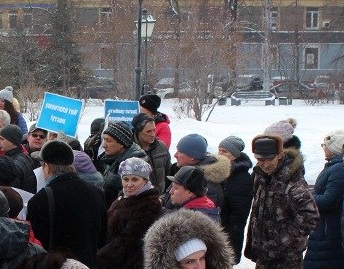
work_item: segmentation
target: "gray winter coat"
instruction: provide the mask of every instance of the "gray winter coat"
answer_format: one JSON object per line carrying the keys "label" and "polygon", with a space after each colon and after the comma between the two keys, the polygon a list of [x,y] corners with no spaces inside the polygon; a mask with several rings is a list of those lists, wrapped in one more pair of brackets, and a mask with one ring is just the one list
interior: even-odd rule
{"label": "gray winter coat", "polygon": [[37,254],[46,252],[43,248],[30,242],[29,241],[29,237],[30,227],[27,223],[18,221],[8,218],[4,217],[0,217],[0,235],[1,233],[0,242],[0,269],[8,269],[15,268],[23,258],[31,256]]}
{"label": "gray winter coat", "polygon": [[144,241],[144,269],[179,269],[178,263],[174,255],[176,248],[182,243],[194,238],[202,240],[207,245],[206,260],[206,269],[231,269],[234,262],[232,251],[226,236],[221,226],[202,213],[196,211],[184,209],[180,209],[169,214],[165,215],[153,224],[146,234]]}

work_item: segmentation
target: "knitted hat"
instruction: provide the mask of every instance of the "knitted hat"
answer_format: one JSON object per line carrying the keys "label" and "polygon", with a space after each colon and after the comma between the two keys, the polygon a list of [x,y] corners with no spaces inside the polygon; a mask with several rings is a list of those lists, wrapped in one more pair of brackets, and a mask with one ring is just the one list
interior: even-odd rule
{"label": "knitted hat", "polygon": [[104,128],[105,120],[104,118],[97,118],[93,120],[91,124],[90,131],[91,135],[94,135],[100,132]]}
{"label": "knitted hat", "polygon": [[196,252],[203,250],[203,251],[207,251],[207,247],[203,241],[199,239],[195,238],[190,240],[189,240],[178,247],[175,251],[175,256],[177,261],[179,262],[188,256]]}
{"label": "knitted hat", "polygon": [[21,130],[18,126],[13,124],[11,124],[4,126],[0,131],[0,136],[4,137],[4,138],[12,143],[17,146],[20,146],[23,138],[23,134]]}
{"label": "knitted hat", "polygon": [[110,122],[108,126],[104,132],[103,133],[109,135],[115,139],[125,147],[128,148],[133,144],[133,135],[132,131],[130,127],[127,123],[121,121],[119,122]]}
{"label": "knitted hat", "polygon": [[16,166],[12,159],[9,157],[5,155],[0,157],[0,185],[10,186],[15,180],[17,176],[17,171]]}
{"label": "knitted hat", "polygon": [[154,113],[156,113],[158,109],[160,106],[161,102],[161,98],[157,95],[151,94],[147,94],[149,95],[144,95],[140,97],[139,102],[140,106],[141,106]]}
{"label": "knitted hat", "polygon": [[134,175],[139,176],[145,179],[149,180],[149,176],[152,171],[152,169],[150,165],[145,161],[141,159],[136,157],[132,157],[132,158],[125,159],[127,160],[121,162],[119,166],[118,173],[121,177],[128,175]]}
{"label": "knitted hat", "polygon": [[296,127],[297,123],[295,119],[291,118],[289,118],[289,119],[277,122],[271,125],[265,129],[264,134],[269,135],[278,135],[282,137],[284,143],[293,138],[294,128]]}
{"label": "knitted hat", "polygon": [[10,210],[8,213],[8,217],[12,218],[16,218],[19,214],[20,212],[23,208],[23,200],[20,194],[15,190],[11,187],[5,186],[0,186],[0,191],[2,191],[6,197],[7,198]]}
{"label": "knitted hat", "polygon": [[207,141],[203,136],[196,134],[189,134],[180,139],[180,140],[177,145],[177,150],[183,153],[192,158],[194,158],[198,160],[202,160],[206,158],[207,154]]}
{"label": "knitted hat", "polygon": [[324,139],[324,143],[329,150],[336,155],[338,155],[342,154],[342,150],[344,142],[344,130],[336,130],[327,135]]}
{"label": "knitted hat", "polygon": [[233,156],[238,157],[239,157],[241,152],[242,152],[245,147],[245,143],[244,142],[241,138],[234,136],[229,136],[221,141],[219,145],[219,147],[223,148],[230,152]]}
{"label": "knitted hat", "polygon": [[74,155],[72,149],[69,145],[62,141],[58,140],[53,140],[47,142],[43,145],[39,155],[39,159],[46,163],[60,165],[69,165],[73,164],[74,159]]}
{"label": "knitted hat", "polygon": [[253,152],[256,159],[268,159],[276,157],[276,155],[282,152],[283,150],[283,142],[281,137],[276,135],[277,136],[271,135],[259,135],[254,138],[252,142],[252,152]]}
{"label": "knitted hat", "polygon": [[38,128],[36,126],[36,122],[34,125],[33,123],[29,129],[28,133],[32,133],[37,130],[39,130],[43,132],[47,135],[48,133],[48,131],[44,129]]}
{"label": "knitted hat", "polygon": [[90,157],[84,152],[76,150],[73,150],[74,157],[74,161],[73,164],[75,168],[78,173],[93,173],[97,172],[97,171]]}
{"label": "knitted hat", "polygon": [[6,86],[4,90],[3,88],[0,92],[0,99],[3,99],[9,101],[11,104],[13,101],[13,88],[10,86]]}
{"label": "knitted hat", "polygon": [[203,170],[197,167],[191,166],[184,166],[180,168],[180,170],[173,176],[167,176],[168,179],[173,182],[181,185],[185,188],[193,193],[197,196],[202,196],[206,194],[207,190],[207,182],[204,176],[204,174]]}
{"label": "knitted hat", "polygon": [[7,217],[10,210],[9,204],[7,199],[5,195],[1,190],[0,192],[0,217]]}
{"label": "knitted hat", "polygon": [[139,114],[135,116],[132,120],[132,124],[134,131],[134,132],[138,132],[142,131],[145,126],[148,122],[154,122],[154,119],[146,114],[144,113],[139,113]]}

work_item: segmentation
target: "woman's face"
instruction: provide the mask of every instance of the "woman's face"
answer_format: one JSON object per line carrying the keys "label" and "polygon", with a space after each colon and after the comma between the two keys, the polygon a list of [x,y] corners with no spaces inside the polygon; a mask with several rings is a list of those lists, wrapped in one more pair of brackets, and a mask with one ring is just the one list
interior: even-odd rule
{"label": "woman's face", "polygon": [[5,108],[5,100],[0,98],[0,109],[4,110]]}
{"label": "woman's face", "polygon": [[328,148],[325,144],[321,144],[324,152],[325,158],[325,160],[331,160],[331,157],[332,159],[334,155]]}
{"label": "woman's face", "polygon": [[138,194],[143,187],[147,182],[147,180],[135,175],[126,175],[122,177],[122,185],[125,193],[129,196],[134,196]]}
{"label": "woman's face", "polygon": [[218,150],[218,154],[228,158],[229,160],[233,161],[237,158],[233,155],[232,154],[232,153],[225,149],[221,147],[219,147]]}
{"label": "woman's face", "polygon": [[202,250],[199,251],[194,253],[188,256],[179,262],[180,266],[181,269],[206,269],[205,255],[206,251]]}

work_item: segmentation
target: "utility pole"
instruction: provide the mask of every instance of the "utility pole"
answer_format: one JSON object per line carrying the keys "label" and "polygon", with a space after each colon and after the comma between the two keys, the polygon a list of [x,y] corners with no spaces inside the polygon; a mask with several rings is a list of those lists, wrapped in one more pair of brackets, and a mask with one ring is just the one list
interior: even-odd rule
{"label": "utility pole", "polygon": [[272,0],[264,0],[264,5],[263,3],[264,11],[264,32],[263,53],[263,90],[265,91],[269,91],[270,89],[270,75],[271,61],[270,46],[270,42],[271,20],[271,14],[270,10],[272,5]]}

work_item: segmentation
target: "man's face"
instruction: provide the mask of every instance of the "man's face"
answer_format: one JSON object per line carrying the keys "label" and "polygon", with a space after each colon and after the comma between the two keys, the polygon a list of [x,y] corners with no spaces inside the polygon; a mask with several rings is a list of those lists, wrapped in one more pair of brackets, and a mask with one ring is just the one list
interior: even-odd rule
{"label": "man's face", "polygon": [[124,146],[115,139],[107,134],[104,134],[103,137],[103,141],[102,145],[104,149],[106,155],[115,155],[121,153],[125,150]]}
{"label": "man's face", "polygon": [[262,158],[258,158],[257,160],[257,164],[263,171],[264,172],[268,174],[272,173],[277,167],[279,163],[279,160],[282,158],[283,154],[284,153],[280,153],[273,158],[267,158],[269,159]]}
{"label": "man's face", "polygon": [[36,151],[40,150],[45,142],[47,142],[47,137],[46,133],[41,130],[38,129],[33,132],[28,134],[27,139],[29,147],[31,151]]}
{"label": "man's face", "polygon": [[183,186],[174,182],[172,182],[172,187],[170,190],[171,200],[173,205],[180,205],[194,196],[194,194],[188,190]]}
{"label": "man's face", "polygon": [[13,143],[4,138],[5,137],[0,136],[0,147],[2,151],[6,152],[16,147]]}
{"label": "man's face", "polygon": [[177,165],[178,167],[182,167],[188,165],[194,165],[198,163],[199,161],[179,151],[177,151],[174,155],[177,161]]}
{"label": "man's face", "polygon": [[144,127],[143,130],[138,133],[138,138],[140,143],[144,145],[151,144],[153,143],[156,136],[155,132],[156,130],[155,124],[154,121],[150,121],[152,122],[148,122]]}
{"label": "man's face", "polygon": [[140,107],[140,113],[144,113],[150,116],[153,116],[154,114],[152,112],[145,108],[141,106]]}

